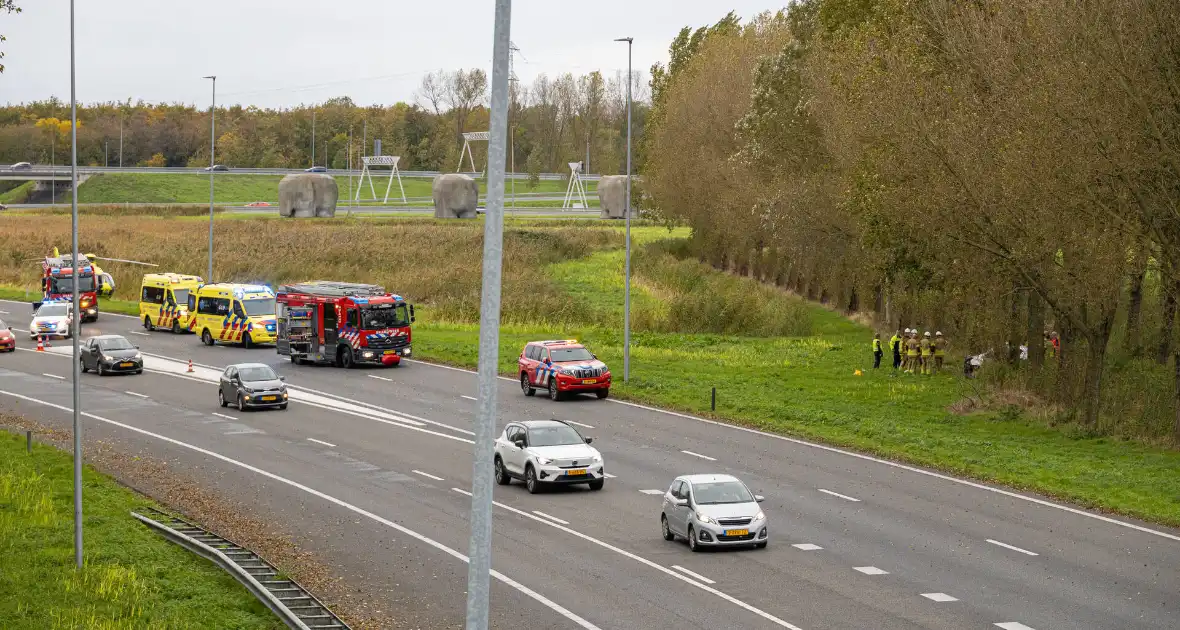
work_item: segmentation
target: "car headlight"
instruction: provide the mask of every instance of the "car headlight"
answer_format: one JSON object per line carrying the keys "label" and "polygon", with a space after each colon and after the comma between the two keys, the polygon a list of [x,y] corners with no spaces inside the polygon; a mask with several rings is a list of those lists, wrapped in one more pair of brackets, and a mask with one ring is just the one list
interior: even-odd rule
{"label": "car headlight", "polygon": [[592,458],[593,463],[598,463],[602,462],[602,458],[600,454],[595,454]]}
{"label": "car headlight", "polygon": [[552,464],[552,460],[551,459],[543,458],[538,458],[538,463],[542,465],[548,465]]}
{"label": "car headlight", "polygon": [[142,354],[137,352],[134,356],[133,354],[132,360],[142,360]]}
{"label": "car headlight", "polygon": [[711,524],[717,524],[715,520],[711,517],[702,513],[698,512],[696,515],[697,520],[702,523]]}
{"label": "car headlight", "polygon": [[754,521],[760,521],[765,519],[765,513],[760,511],[754,518]]}
{"label": "car headlight", "polygon": [[362,356],[365,358],[372,358],[374,355],[372,351],[365,351]]}

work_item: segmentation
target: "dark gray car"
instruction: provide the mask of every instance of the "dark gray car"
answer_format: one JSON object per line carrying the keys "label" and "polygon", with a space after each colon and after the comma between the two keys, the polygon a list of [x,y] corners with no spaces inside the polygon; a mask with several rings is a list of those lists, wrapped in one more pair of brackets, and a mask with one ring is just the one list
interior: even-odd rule
{"label": "dark gray car", "polygon": [[122,336],[116,335],[102,335],[89,338],[83,343],[80,349],[80,368],[83,373],[93,369],[101,376],[114,373],[128,373],[143,374],[143,358],[139,349]]}
{"label": "dark gray car", "polygon": [[285,378],[276,374],[270,366],[258,363],[242,363],[228,366],[220,377],[218,395],[220,406],[225,407],[232,403],[243,411],[254,408],[272,408],[287,409],[288,393]]}

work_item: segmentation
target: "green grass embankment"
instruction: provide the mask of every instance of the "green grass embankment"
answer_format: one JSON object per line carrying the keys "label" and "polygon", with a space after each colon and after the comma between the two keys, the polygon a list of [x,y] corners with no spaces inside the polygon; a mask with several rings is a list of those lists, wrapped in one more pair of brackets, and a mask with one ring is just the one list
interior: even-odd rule
{"label": "green grass embankment", "polygon": [[83,473],[85,540],[84,569],[74,569],[73,537],[72,460],[68,453],[35,443],[32,455],[25,454],[24,437],[0,430],[0,600],[0,626],[7,630],[108,630],[138,628],[195,629],[199,628],[276,629],[283,627],[280,621],[231,577],[217,567],[162,539],[130,516],[129,511],[151,503],[87,467]]}

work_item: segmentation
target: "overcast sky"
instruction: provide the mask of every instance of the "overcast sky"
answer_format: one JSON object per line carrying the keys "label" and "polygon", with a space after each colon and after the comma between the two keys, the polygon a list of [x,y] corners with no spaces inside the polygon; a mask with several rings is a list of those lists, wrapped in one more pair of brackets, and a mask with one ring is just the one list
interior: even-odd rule
{"label": "overcast sky", "polygon": [[[270,107],[292,106],[346,95],[363,104],[410,101],[423,73],[433,70],[480,67],[491,70],[494,0],[439,0],[412,2],[393,0],[207,0],[195,3],[170,0],[76,0],[77,95],[80,102],[135,100],[181,102],[208,107],[210,86],[201,76],[217,74],[218,103],[239,103]],[[745,20],[762,11],[780,9],[787,0],[598,0],[583,2],[556,0],[515,0],[511,38],[521,50],[515,71],[524,83],[539,74],[584,73],[598,69],[611,76],[626,69],[626,44],[610,41],[618,37],[635,37],[633,68],[646,70],[656,61],[666,62],[668,44],[682,26],[711,24],[732,9]],[[0,102],[16,103],[56,96],[69,100],[69,0],[17,0],[24,10],[20,15],[0,15],[0,32],[9,38],[3,45],[7,69],[0,77]]]}

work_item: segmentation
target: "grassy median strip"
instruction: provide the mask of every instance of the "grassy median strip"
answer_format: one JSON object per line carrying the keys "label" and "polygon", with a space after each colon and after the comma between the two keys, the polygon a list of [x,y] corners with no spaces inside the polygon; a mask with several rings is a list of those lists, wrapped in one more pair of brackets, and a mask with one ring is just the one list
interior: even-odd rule
{"label": "grassy median strip", "polygon": [[25,453],[24,437],[0,430],[0,592],[0,627],[10,630],[161,628],[195,628],[279,629],[282,623],[232,578],[218,568],[155,535],[129,515],[130,510],[149,504],[145,500],[88,467],[83,472],[85,566],[80,572],[74,568],[73,541],[72,459],[68,453],[35,443],[31,456]]}

